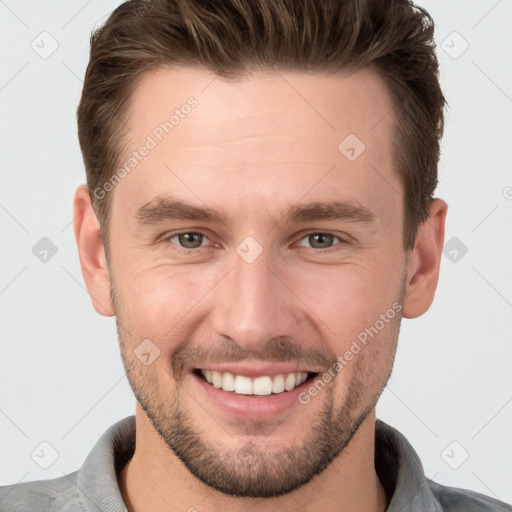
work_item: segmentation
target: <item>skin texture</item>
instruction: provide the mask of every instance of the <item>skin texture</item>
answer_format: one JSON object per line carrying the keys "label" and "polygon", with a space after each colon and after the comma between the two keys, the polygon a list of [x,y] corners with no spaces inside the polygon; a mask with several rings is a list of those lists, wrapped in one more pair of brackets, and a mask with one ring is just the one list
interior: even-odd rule
{"label": "skin texture", "polygon": [[[120,487],[129,511],[220,510],[297,510],[384,511],[388,500],[376,474],[373,461],[375,405],[392,369],[401,318],[417,318],[430,308],[438,281],[447,205],[440,198],[431,203],[429,219],[420,227],[414,250],[405,254],[402,244],[403,189],[391,158],[392,103],[383,82],[371,68],[352,74],[257,73],[237,82],[228,82],[204,70],[166,67],[145,76],[134,93],[129,119],[130,133],[126,156],[141,146],[155,128],[193,95],[198,104],[112,190],[109,265],[87,189],[80,186],[75,195],[75,231],[84,278],[97,313],[116,317],[121,353],[130,384],[136,396],[136,451],[119,476]],[[295,362],[325,372],[359,335],[396,304],[402,308],[307,405],[297,404],[279,418],[268,420],[243,420],[223,413],[205,398],[190,370],[214,362]],[[167,219],[151,225],[136,222],[137,209],[167,194],[191,205],[223,211],[228,223]],[[341,200],[364,206],[375,214],[372,223],[337,220],[283,222],[282,215],[290,205]],[[367,147],[355,161],[349,161],[337,147],[352,132]],[[152,363],[144,366],[133,351],[147,338],[161,351]],[[235,249],[250,236],[263,250],[250,264]],[[205,235],[187,238],[172,236],[175,230]],[[315,232],[334,235],[316,241]]]}

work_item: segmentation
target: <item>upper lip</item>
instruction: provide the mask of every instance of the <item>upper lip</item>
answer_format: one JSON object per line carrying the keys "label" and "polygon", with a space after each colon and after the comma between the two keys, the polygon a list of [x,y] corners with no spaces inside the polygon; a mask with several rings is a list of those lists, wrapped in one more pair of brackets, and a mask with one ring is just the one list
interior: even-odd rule
{"label": "upper lip", "polygon": [[299,365],[286,363],[278,364],[274,364],[256,365],[248,363],[240,363],[236,364],[228,363],[223,364],[213,364],[194,368],[201,370],[208,370],[222,372],[229,372],[236,376],[237,375],[242,375],[252,378],[256,378],[262,376],[274,376],[282,374],[306,372],[311,373],[319,373],[313,369],[309,369]]}

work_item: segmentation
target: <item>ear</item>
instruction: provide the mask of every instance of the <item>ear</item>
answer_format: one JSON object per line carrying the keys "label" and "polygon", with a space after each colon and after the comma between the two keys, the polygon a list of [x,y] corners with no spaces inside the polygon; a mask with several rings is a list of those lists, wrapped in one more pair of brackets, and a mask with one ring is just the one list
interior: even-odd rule
{"label": "ear", "polygon": [[443,200],[436,198],[430,206],[428,218],[418,229],[414,250],[408,254],[408,277],[403,304],[402,316],[406,318],[416,318],[425,313],[430,307],[433,301],[438,281],[445,231],[445,223],[448,206]]}
{"label": "ear", "polygon": [[110,277],[99,223],[96,217],[87,186],[83,185],[76,190],[73,205],[74,229],[83,277],[96,312],[104,316],[115,316],[110,291]]}

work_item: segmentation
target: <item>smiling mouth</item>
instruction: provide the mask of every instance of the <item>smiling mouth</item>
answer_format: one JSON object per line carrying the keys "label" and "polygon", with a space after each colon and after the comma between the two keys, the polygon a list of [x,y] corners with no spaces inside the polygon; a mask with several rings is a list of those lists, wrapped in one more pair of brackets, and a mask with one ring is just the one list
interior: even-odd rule
{"label": "smiling mouth", "polygon": [[256,378],[252,378],[242,375],[235,375],[230,372],[224,372],[208,370],[203,370],[198,368],[193,370],[194,374],[214,387],[229,392],[236,394],[245,395],[266,396],[284,393],[292,390],[303,384],[304,382],[312,380],[319,373],[311,372],[285,373],[277,375],[260,376]]}

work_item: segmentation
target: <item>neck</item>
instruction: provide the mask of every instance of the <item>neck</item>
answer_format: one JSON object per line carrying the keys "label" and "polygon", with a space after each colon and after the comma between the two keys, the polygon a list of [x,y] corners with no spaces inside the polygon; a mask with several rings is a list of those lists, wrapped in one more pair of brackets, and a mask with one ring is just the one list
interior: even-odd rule
{"label": "neck", "polygon": [[387,507],[387,497],[374,468],[375,410],[369,414],[347,447],[328,467],[304,486],[284,496],[264,499],[246,499],[223,494],[207,486],[195,477],[175,455],[156,432],[142,409],[137,403],[136,420],[136,447],[133,457],[118,475],[119,485],[123,499],[129,512],[170,512],[187,510],[205,512],[224,510],[235,512],[269,512],[278,509],[282,512],[302,511],[317,512],[328,510],[336,510],[340,512],[384,512]]}

